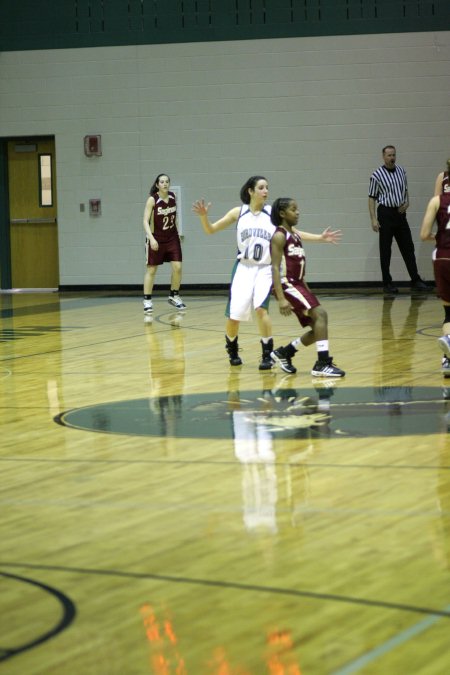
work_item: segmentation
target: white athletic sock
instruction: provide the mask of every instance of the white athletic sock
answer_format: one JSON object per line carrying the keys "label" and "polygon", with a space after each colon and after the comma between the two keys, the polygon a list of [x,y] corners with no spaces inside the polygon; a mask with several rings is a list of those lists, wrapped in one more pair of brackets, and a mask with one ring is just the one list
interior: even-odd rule
{"label": "white athletic sock", "polygon": [[329,341],[327,340],[320,340],[316,342],[317,353],[318,352],[328,352],[329,348]]}

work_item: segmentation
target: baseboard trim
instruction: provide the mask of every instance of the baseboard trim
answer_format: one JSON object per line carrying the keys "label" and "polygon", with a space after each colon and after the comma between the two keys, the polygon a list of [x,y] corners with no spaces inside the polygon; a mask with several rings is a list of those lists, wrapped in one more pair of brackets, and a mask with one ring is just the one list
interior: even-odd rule
{"label": "baseboard trim", "polygon": [[[87,285],[60,285],[58,291],[63,292],[116,292],[136,294],[142,294],[142,285],[128,284],[98,285]],[[353,282],[307,282],[311,289],[315,289],[332,290],[340,292],[349,291],[359,291],[378,290],[382,293],[383,287],[380,282],[371,282],[355,281]],[[222,293],[227,294],[229,290],[229,284],[182,284],[181,293],[186,295],[200,293]],[[153,294],[168,292],[170,289],[170,285],[154,285]],[[407,281],[403,282],[394,281],[395,285],[399,288],[410,288],[411,284]],[[431,290],[435,285],[433,281],[427,281]]]}

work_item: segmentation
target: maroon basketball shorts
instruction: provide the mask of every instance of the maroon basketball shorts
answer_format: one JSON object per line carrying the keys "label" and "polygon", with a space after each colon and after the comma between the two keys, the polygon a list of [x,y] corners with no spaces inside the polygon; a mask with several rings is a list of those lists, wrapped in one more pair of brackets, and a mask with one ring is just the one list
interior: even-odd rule
{"label": "maroon basketball shorts", "polygon": [[146,264],[152,266],[157,266],[161,265],[165,262],[170,262],[175,261],[182,262],[182,254],[181,245],[179,237],[177,237],[165,242],[158,242],[160,248],[156,251],[151,249],[149,241],[147,239],[145,244],[146,258]]}
{"label": "maroon basketball shorts", "polygon": [[433,261],[433,266],[436,285],[437,293],[440,299],[446,303],[450,303],[450,258],[435,258]]}
{"label": "maroon basketball shorts", "polygon": [[300,281],[298,281],[283,279],[282,286],[286,299],[289,301],[300,323],[304,327],[311,325],[311,320],[307,315],[307,311],[320,305],[318,298]]}

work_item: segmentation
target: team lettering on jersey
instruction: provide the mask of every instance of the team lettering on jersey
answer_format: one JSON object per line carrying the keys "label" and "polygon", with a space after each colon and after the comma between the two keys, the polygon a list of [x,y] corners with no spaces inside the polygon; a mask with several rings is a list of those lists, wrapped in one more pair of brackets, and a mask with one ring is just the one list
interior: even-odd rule
{"label": "team lettering on jersey", "polygon": [[157,215],[164,216],[169,215],[176,212],[177,209],[176,204],[175,206],[167,207],[166,208],[162,207],[157,207]]}
{"label": "team lettering on jersey", "polygon": [[303,248],[302,246],[298,246],[293,243],[289,243],[287,249],[287,254],[291,257],[298,257],[300,258],[305,257],[305,253]]}
{"label": "team lettering on jersey", "polygon": [[177,206],[174,193],[169,192],[167,201],[158,195],[154,195],[155,203],[152,218],[153,233],[157,240],[166,242],[176,238],[178,234],[176,226],[177,216]]}
{"label": "team lettering on jersey", "polygon": [[249,205],[244,204],[241,209],[236,228],[236,232],[238,248],[238,254],[236,258],[247,265],[270,265],[270,244],[271,238],[275,230],[275,226],[270,222],[270,207],[266,205],[263,210],[256,214],[251,213]]}
{"label": "team lettering on jersey", "polygon": [[256,237],[264,239],[270,242],[272,234],[266,230],[262,228],[247,228],[240,233],[241,243],[248,239],[252,237]]}
{"label": "team lettering on jersey", "polygon": [[285,237],[285,241],[280,268],[280,272],[282,283],[288,283],[291,281],[302,281],[305,273],[305,253],[300,235],[297,231],[288,232],[284,227],[279,227],[278,231],[282,233]]}

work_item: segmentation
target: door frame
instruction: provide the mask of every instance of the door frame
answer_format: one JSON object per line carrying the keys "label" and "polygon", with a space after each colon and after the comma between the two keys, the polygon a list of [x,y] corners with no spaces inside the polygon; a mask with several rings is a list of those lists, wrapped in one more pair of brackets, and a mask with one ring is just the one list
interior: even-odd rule
{"label": "door frame", "polygon": [[0,290],[12,290],[12,284],[11,251],[10,226],[9,176],[8,167],[8,142],[12,141],[25,142],[35,142],[40,140],[51,139],[56,144],[55,136],[50,134],[41,135],[37,134],[35,135],[0,137]]}
{"label": "door frame", "polygon": [[12,285],[11,262],[10,229],[9,189],[8,182],[8,147],[7,143],[9,139],[0,138],[0,243],[0,289],[5,290],[11,289]]}

